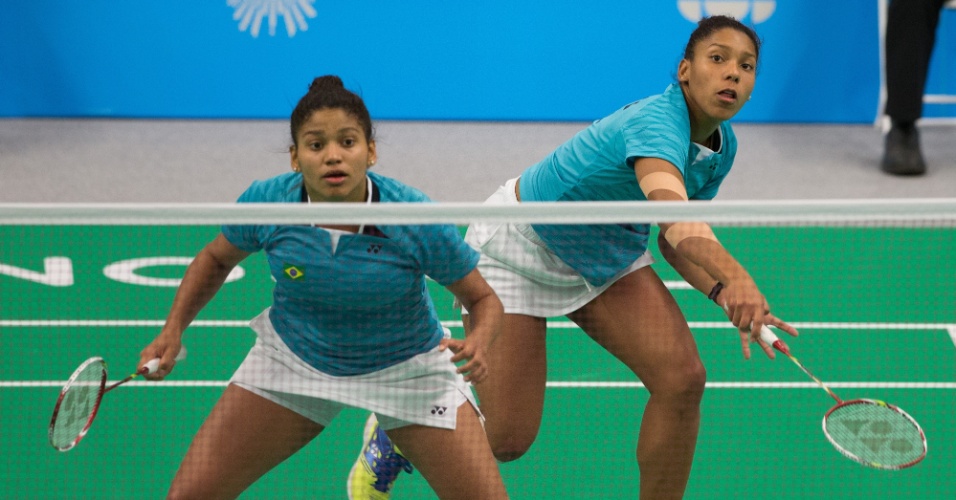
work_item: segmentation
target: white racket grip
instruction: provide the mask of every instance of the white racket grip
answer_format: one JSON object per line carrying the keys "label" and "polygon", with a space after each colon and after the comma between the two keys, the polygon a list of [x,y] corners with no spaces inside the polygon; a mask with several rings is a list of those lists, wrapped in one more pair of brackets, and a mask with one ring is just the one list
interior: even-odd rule
{"label": "white racket grip", "polygon": [[[144,366],[147,370],[146,374],[152,374],[159,368],[160,358],[154,358],[146,363]],[[175,358],[175,361],[180,361],[186,358],[187,352],[186,348],[182,345],[179,352]]]}
{"label": "white racket grip", "polygon": [[[760,339],[777,350],[785,354],[789,354],[787,347],[775,334],[767,325],[762,325],[760,333]],[[729,314],[729,309],[724,303],[723,308],[724,312]]]}
{"label": "white racket grip", "polygon": [[765,325],[763,325],[760,332],[760,337],[762,341],[778,350],[779,351],[787,355],[788,350],[786,347],[769,327]]}

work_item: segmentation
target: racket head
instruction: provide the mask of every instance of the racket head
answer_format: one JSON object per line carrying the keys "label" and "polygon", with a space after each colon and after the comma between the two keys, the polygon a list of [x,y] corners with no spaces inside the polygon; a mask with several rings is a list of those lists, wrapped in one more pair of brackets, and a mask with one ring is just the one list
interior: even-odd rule
{"label": "racket head", "polygon": [[48,432],[50,444],[59,451],[67,451],[73,448],[85,435],[91,426],[104,395],[107,378],[107,365],[101,357],[93,357],[86,360],[75,370],[61,390],[53,411]]}
{"label": "racket head", "polygon": [[927,451],[927,442],[923,430],[915,419],[898,407],[878,400],[866,399],[857,399],[842,402],[829,410],[823,419],[823,430],[827,438],[835,448],[848,458],[868,467],[887,470],[898,470],[914,466],[925,458]]}

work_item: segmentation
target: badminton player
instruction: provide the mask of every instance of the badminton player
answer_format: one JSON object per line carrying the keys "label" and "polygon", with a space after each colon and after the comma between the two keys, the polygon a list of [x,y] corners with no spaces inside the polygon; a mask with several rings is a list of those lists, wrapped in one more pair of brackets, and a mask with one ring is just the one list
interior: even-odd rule
{"label": "badminton player", "polygon": [[[467,382],[478,382],[488,376],[485,351],[500,326],[503,306],[476,269],[479,256],[452,226],[339,226],[227,225],[197,256],[187,270],[162,331],[141,353],[141,364],[157,356],[162,358],[158,373],[146,377],[161,380],[172,368],[186,327],[218,291],[232,268],[253,252],[264,250],[275,282],[273,304],[250,323],[258,338],[193,440],[168,491],[171,498],[235,498],[251,484],[320,434],[344,407],[360,407],[378,414],[378,425],[368,430],[362,468],[375,468],[383,478],[415,465],[440,498],[505,499],[506,495],[498,467],[481,426],[476,404]],[[239,202],[344,203],[426,202],[426,195],[395,180],[367,171],[377,161],[370,117],[362,99],[345,88],[337,76],[316,78],[291,114],[291,172],[251,184]],[[464,340],[446,338],[426,288],[425,275],[448,288],[472,312],[472,328]],[[350,483],[349,496],[367,498],[389,493],[379,484]],[[392,441],[401,447],[403,457],[391,452]]]}
{"label": "badminton player", "polygon": [[[681,499],[689,478],[700,422],[700,404],[707,376],[690,329],[676,302],[652,267],[647,224],[603,225],[477,224],[470,226],[465,239],[482,253],[479,269],[505,305],[502,333],[488,354],[489,377],[475,386],[486,420],[485,429],[496,457],[503,461],[516,460],[530,448],[540,430],[546,383],[546,317],[566,316],[624,364],[643,382],[650,394],[642,419],[636,452],[640,473],[640,499]],[[754,31],[733,18],[717,16],[703,19],[690,36],[677,69],[676,81],[660,94],[633,102],[587,127],[540,162],[508,181],[487,202],[502,204],[566,201],[679,201],[712,199],[733,165],[738,142],[728,121],[742,109],[754,89],[761,43]],[[689,283],[723,307],[739,330],[744,356],[749,358],[751,341],[758,341],[762,325],[774,325],[795,336],[796,330],[770,313],[768,302],[747,270],[724,248],[708,225],[694,221],[660,225],[658,244],[661,254]],[[474,312],[464,304],[466,332],[478,326]],[[622,477],[621,492],[630,492],[634,486]],[[607,485],[606,496],[615,496],[615,485]],[[740,425],[749,425],[747,414],[742,412]],[[771,346],[759,344],[772,357]]]}

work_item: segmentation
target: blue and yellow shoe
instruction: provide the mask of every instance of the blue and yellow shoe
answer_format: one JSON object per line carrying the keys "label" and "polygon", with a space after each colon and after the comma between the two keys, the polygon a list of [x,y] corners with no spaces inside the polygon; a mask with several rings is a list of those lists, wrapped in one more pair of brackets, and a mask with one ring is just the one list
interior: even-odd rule
{"label": "blue and yellow shoe", "polygon": [[348,478],[347,487],[349,500],[386,500],[390,498],[390,493],[395,481],[402,470],[412,474],[413,468],[411,464],[391,442],[383,430],[379,426],[376,418],[373,413],[367,420],[364,432],[364,443],[361,453],[352,468]]}

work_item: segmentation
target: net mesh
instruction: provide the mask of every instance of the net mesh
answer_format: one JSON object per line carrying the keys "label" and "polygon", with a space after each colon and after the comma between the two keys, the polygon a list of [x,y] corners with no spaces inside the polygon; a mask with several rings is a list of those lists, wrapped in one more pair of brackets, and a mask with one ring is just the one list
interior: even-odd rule
{"label": "net mesh", "polygon": [[58,449],[69,449],[86,429],[96,405],[106,375],[104,362],[97,360],[92,360],[87,362],[71,377],[57,412],[50,436],[51,444]]}
{"label": "net mesh", "polygon": [[841,449],[866,463],[887,467],[900,466],[912,463],[921,457],[924,451],[922,435],[919,428],[906,416],[882,404],[874,402],[862,402],[840,406],[829,414],[825,420],[825,428],[832,441]]}
{"label": "net mesh", "polygon": [[[461,235],[470,223],[552,223],[613,224],[691,220],[710,221],[718,238],[755,278],[775,314],[801,330],[796,340],[781,334],[811,369],[844,399],[875,397],[904,407],[924,427],[930,445],[956,441],[950,421],[955,411],[956,265],[956,202],[944,200],[888,200],[877,202],[526,204],[517,207],[443,203],[383,206],[87,205],[0,205],[0,399],[3,403],[0,445],[9,452],[0,473],[0,489],[22,497],[108,497],[161,496],[167,490],[190,443],[256,340],[249,321],[273,303],[273,291],[284,279],[289,287],[332,276],[320,268],[297,268],[291,259],[270,260],[260,251],[241,262],[187,330],[183,341],[191,353],[163,382],[134,381],[110,392],[95,424],[108,430],[87,438],[65,457],[38,446],[38,432],[62,386],[63,367],[75,366],[77,356],[103,356],[122,373],[134,372],[140,351],[159,333],[189,261],[220,233],[221,224],[362,224],[381,228],[406,224],[454,224]],[[904,475],[858,473],[867,470],[835,453],[820,430],[819,419],[832,402],[817,386],[783,357],[771,362],[756,349],[753,359],[744,362],[737,334],[720,309],[687,283],[662,257],[653,224],[649,237],[654,269],[685,316],[707,373],[700,428],[686,498],[773,498],[781,495],[780,484],[799,485],[799,498],[831,498],[839,491],[871,499],[901,494],[920,499],[956,496],[950,472],[956,466],[951,455],[934,453]],[[511,498],[583,498],[636,497],[640,474],[634,452],[650,393],[638,377],[565,316],[547,320],[547,382],[541,429],[532,447],[521,459],[500,466]],[[317,438],[247,489],[248,497],[344,498],[347,478],[362,445],[367,411],[348,407]],[[343,291],[336,310],[361,310],[371,318],[393,314],[383,297],[401,290],[383,277]],[[455,338],[463,338],[462,319],[449,290],[430,279],[425,286],[442,326]],[[435,498],[427,480],[419,472],[399,475],[392,498]],[[740,486],[741,467],[751,476],[775,478]],[[387,255],[366,245],[356,250],[369,259]],[[372,288],[380,300],[360,308]],[[349,252],[349,237],[341,238],[338,252]]]}

